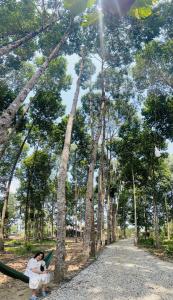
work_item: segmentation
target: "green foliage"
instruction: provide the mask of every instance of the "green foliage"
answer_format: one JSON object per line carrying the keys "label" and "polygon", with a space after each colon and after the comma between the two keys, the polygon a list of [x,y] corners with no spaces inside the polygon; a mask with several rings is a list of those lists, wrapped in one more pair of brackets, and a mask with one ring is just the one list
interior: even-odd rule
{"label": "green foliage", "polygon": [[[47,90],[59,93],[61,90],[67,91],[70,87],[72,81],[71,76],[66,74],[67,70],[67,60],[63,57],[59,57],[50,62],[50,63],[48,68],[45,73],[41,78],[39,81],[38,85],[38,89],[44,91],[49,91]],[[36,61],[37,66],[41,66],[43,63],[45,59],[44,57],[38,57],[37,56]]]}
{"label": "green foliage", "polygon": [[24,243],[20,240],[18,240],[12,239],[14,240],[7,241],[6,244],[8,247],[11,246],[20,246]]}
{"label": "green foliage", "polygon": [[[84,66],[81,79],[81,85],[83,89],[89,88],[88,87],[91,81],[91,78],[94,74],[96,70],[96,68],[91,59],[87,58],[84,61]],[[80,67],[80,60],[75,66],[75,70],[77,74],[78,75],[79,75]]]}
{"label": "green foliage", "polygon": [[136,0],[135,3],[132,8],[130,13],[131,13],[132,16],[134,16],[139,19],[144,19],[152,15],[152,6],[158,2],[158,0]]}
{"label": "green foliage", "polygon": [[173,40],[168,41],[164,42],[153,41],[150,43],[146,44],[144,49],[139,52],[136,57],[136,65],[133,69],[133,74],[138,86],[139,90],[150,89],[159,89],[164,95],[166,91],[172,90],[173,86],[172,69],[172,58]]}
{"label": "green foliage", "polygon": [[3,81],[0,81],[0,104],[1,102],[0,110],[0,114],[2,113],[4,109],[6,109],[13,100],[14,100],[15,96],[14,92],[8,88],[7,84]]}
{"label": "green foliage", "polygon": [[147,99],[145,103],[145,106],[142,113],[144,115],[147,122],[149,126],[154,127],[155,129],[161,136],[171,140],[173,139],[173,97],[169,96],[161,95],[150,94]]}
{"label": "green foliage", "polygon": [[73,17],[74,16],[78,15],[82,13],[87,9],[85,8],[91,8],[96,1],[94,0],[64,0],[64,7],[69,10],[70,10],[70,11]]}
{"label": "green foliage", "polygon": [[24,32],[34,30],[38,23],[39,18],[38,18],[35,4],[35,0],[24,0],[20,1],[12,0],[8,0],[6,1],[1,1],[0,18],[0,30],[1,34],[6,35],[8,35],[19,34],[19,35]]}
{"label": "green foliage", "polygon": [[101,12],[96,12],[98,11],[94,12],[93,12],[89,14],[85,14],[83,18],[82,24],[80,24],[84,27],[86,27],[94,24],[99,22],[100,18],[104,17],[103,16]]}
{"label": "green foliage", "polygon": [[145,239],[144,238],[140,238],[138,242],[139,244],[140,245],[144,247],[148,247],[146,248],[151,247],[151,248],[154,247],[154,242],[153,238],[149,238]]}

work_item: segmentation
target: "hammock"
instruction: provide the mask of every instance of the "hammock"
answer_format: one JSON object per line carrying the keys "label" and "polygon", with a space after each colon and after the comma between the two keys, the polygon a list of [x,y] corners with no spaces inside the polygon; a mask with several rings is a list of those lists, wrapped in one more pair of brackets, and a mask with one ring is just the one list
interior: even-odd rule
{"label": "hammock", "polygon": [[[1,262],[0,263],[0,272],[6,275],[15,279],[21,280],[22,281],[26,283],[29,283],[29,277],[25,275],[24,274],[24,273],[17,271],[14,269],[6,265]],[[49,266],[51,261],[53,257],[53,251],[52,251],[47,254],[48,255],[44,258],[45,264],[46,262],[46,267],[48,267]]]}

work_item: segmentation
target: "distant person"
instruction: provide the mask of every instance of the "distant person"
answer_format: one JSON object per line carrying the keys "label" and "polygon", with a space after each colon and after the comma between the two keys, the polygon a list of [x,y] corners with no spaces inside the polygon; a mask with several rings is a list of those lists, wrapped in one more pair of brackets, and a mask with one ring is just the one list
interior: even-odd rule
{"label": "distant person", "polygon": [[42,252],[38,252],[35,256],[28,261],[27,267],[25,273],[25,275],[29,277],[29,287],[32,291],[32,295],[30,299],[31,300],[36,300],[38,299],[37,294],[39,288],[42,288],[42,296],[45,297],[46,297],[48,293],[47,289],[47,285],[50,281],[50,274],[48,273],[44,259],[44,253]]}

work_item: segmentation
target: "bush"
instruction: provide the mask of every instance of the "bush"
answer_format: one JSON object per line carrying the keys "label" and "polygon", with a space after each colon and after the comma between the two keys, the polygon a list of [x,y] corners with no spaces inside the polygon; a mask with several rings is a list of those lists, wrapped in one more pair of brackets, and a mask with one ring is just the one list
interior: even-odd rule
{"label": "bush", "polygon": [[27,252],[31,252],[33,249],[34,248],[32,244],[27,242],[26,244],[25,242],[24,248],[25,248]]}
{"label": "bush", "polygon": [[140,238],[138,242],[138,244],[146,247],[153,247],[154,245],[154,240],[155,239],[151,238],[146,239]]}
{"label": "bush", "polygon": [[164,240],[163,247],[166,254],[172,256],[173,254],[173,241],[172,240],[168,241],[169,240],[165,241]]}

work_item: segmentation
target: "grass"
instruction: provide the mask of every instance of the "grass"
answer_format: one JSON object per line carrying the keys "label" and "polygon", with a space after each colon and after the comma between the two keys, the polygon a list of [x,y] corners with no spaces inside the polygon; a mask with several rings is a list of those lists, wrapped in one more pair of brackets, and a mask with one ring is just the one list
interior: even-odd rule
{"label": "grass", "polygon": [[5,250],[15,255],[21,255],[34,254],[39,251],[43,250],[44,251],[50,248],[50,247],[54,247],[56,243],[57,242],[53,240],[49,240],[35,241],[26,242],[23,240],[10,240],[5,242]]}

